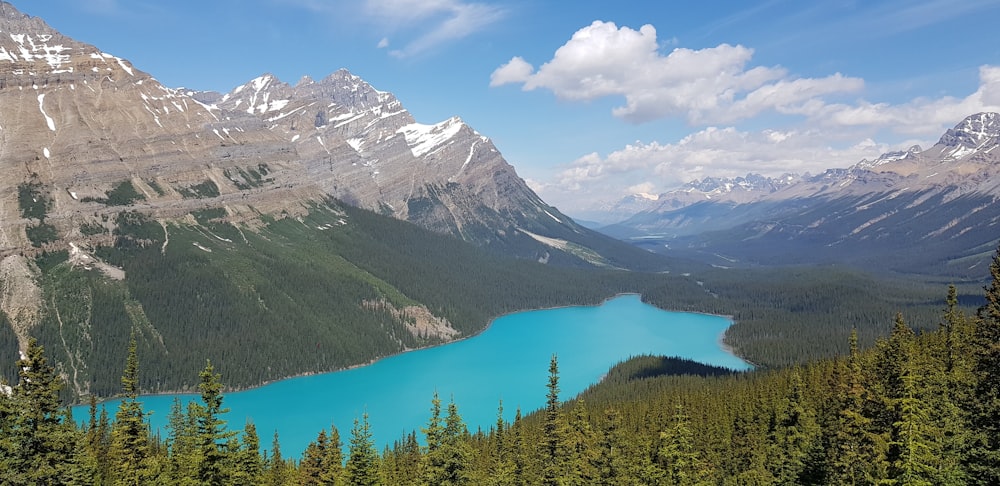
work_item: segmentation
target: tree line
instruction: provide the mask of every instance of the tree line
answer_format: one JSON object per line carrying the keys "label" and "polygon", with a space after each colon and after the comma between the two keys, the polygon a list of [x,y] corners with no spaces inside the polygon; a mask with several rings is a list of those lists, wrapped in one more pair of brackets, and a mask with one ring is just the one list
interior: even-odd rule
{"label": "tree line", "polygon": [[172,408],[166,438],[152,434],[139,402],[137,344],[133,333],[121,382],[122,402],[112,419],[92,405],[89,419],[80,426],[59,403],[60,378],[36,341],[31,342],[24,358],[17,363],[19,381],[0,395],[0,482],[7,484],[203,484],[461,485],[466,484],[521,485],[782,485],[786,484],[923,485],[1000,484],[1000,253],[990,265],[992,282],[984,289],[985,304],[972,316],[959,308],[957,290],[951,285],[935,329],[915,333],[900,313],[893,319],[891,333],[867,350],[859,347],[857,333],[850,334],[848,355],[795,366],[738,374],[663,358],[641,357],[615,367],[604,381],[569,402],[560,401],[557,357],[552,358],[543,409],[505,422],[500,404],[497,421],[490,430],[469,432],[455,403],[432,396],[428,422],[379,451],[373,441],[367,416],[357,417],[345,445],[336,427],[321,431],[300,458],[283,458],[277,436],[265,452],[252,422],[237,431],[226,424],[221,379],[209,362],[199,374],[200,402]]}

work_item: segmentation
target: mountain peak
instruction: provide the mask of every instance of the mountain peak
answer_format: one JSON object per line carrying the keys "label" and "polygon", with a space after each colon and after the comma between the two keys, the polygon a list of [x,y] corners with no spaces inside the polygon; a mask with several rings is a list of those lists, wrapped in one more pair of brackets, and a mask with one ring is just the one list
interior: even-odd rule
{"label": "mountain peak", "polygon": [[954,148],[950,155],[953,158],[959,158],[968,155],[972,152],[984,150],[990,150],[992,146],[996,146],[1000,140],[1000,114],[993,112],[985,112],[972,115],[966,118],[952,129],[948,130],[940,139],[938,145]]}
{"label": "mountain peak", "polygon": [[46,34],[53,35],[58,33],[40,18],[30,16],[21,12],[9,3],[0,1],[0,32],[10,34]]}
{"label": "mountain peak", "polygon": [[912,145],[906,150],[893,151],[882,154],[879,157],[872,161],[864,159],[853,167],[852,170],[870,170],[876,167],[909,158],[923,151],[919,145]]}

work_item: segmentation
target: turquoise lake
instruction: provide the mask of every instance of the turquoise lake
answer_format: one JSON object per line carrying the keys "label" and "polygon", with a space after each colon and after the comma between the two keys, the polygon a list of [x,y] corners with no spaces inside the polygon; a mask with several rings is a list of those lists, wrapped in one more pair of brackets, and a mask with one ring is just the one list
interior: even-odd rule
{"label": "turquoise lake", "polygon": [[[278,431],[283,456],[298,459],[308,443],[316,438],[319,431],[335,424],[346,444],[354,419],[367,412],[378,449],[427,424],[433,394],[436,389],[444,405],[453,398],[470,431],[487,430],[495,423],[498,404],[502,398],[506,420],[512,420],[518,406],[525,414],[544,405],[549,362],[553,353],[559,357],[561,400],[569,399],[600,379],[611,366],[630,357],[645,354],[676,356],[744,371],[751,366],[720,347],[721,337],[732,321],[720,316],[664,311],[641,302],[638,295],[624,295],[609,300],[599,306],[561,308],[520,312],[497,318],[488,329],[474,337],[446,345],[404,353],[359,368],[284,380],[246,391],[224,394],[223,406],[231,410],[223,417],[231,430],[242,430],[248,418],[256,425],[263,449],[270,449],[274,431]],[[159,395],[140,397],[146,411],[154,412],[149,421],[165,435],[163,427],[175,396],[185,402],[199,399],[197,395]],[[78,420],[87,418],[87,406],[73,408],[74,415]],[[117,408],[117,401],[103,403],[112,418]],[[225,383],[225,370],[217,370]]]}

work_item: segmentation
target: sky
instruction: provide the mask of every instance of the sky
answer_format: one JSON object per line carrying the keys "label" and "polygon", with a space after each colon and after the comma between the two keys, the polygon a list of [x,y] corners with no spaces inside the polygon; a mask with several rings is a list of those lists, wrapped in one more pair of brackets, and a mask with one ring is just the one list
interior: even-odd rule
{"label": "sky", "polygon": [[226,92],[266,72],[294,85],[303,75],[319,79],[344,67],[380,90],[392,92],[420,123],[432,124],[457,116],[491,140],[517,172],[545,200],[570,215],[583,215],[633,193],[657,194],[701,178],[817,172],[844,167],[916,144],[926,148],[969,114],[1000,110],[1000,46],[994,34],[1000,17],[1000,0],[769,0],[635,1],[453,0],[15,0],[10,3],[23,12],[40,17],[62,33],[125,59],[169,87]]}

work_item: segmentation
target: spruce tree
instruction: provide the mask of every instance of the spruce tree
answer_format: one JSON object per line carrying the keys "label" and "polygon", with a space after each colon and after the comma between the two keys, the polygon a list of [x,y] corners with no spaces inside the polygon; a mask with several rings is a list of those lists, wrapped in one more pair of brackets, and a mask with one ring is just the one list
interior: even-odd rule
{"label": "spruce tree", "polygon": [[675,409],[672,426],[668,432],[661,432],[661,444],[657,454],[657,459],[664,472],[664,477],[661,484],[674,486],[699,485],[705,485],[710,484],[708,467],[703,462],[698,451],[693,444],[693,434],[690,424],[690,419],[685,412],[682,404],[678,403]]}
{"label": "spruce tree", "polygon": [[557,356],[553,355],[550,361],[547,397],[544,412],[542,447],[542,484],[546,486],[560,486],[566,483],[567,470],[566,425],[561,412],[559,397],[559,381]]}
{"label": "spruce tree", "polygon": [[624,466],[623,466],[620,424],[621,419],[620,414],[616,409],[608,408],[605,412],[604,427],[601,432],[597,445],[598,454],[594,462],[594,466],[597,476],[596,484],[607,485],[615,485],[622,484]]}
{"label": "spruce tree", "polygon": [[290,483],[292,478],[291,473],[293,472],[282,456],[278,431],[276,430],[273,435],[271,453],[267,463],[267,468],[264,474],[264,484],[271,486],[284,486]]}
{"label": "spruce tree", "polygon": [[444,454],[443,450],[445,433],[441,415],[441,401],[436,390],[431,400],[431,414],[427,426],[421,430],[425,436],[426,446],[422,471],[422,484],[430,486],[439,484],[445,475]]}
{"label": "spruce tree", "polygon": [[197,469],[200,455],[197,446],[196,418],[193,409],[196,405],[189,402],[187,412],[183,407],[179,398],[175,397],[167,418],[167,428],[168,432],[167,445],[169,456],[167,464],[167,473],[170,483],[177,484],[191,483],[197,480]]}
{"label": "spruce tree", "polygon": [[515,410],[515,417],[509,430],[509,441],[510,445],[512,468],[511,484],[518,486],[523,486],[529,483],[528,462],[528,447],[525,441],[525,427],[520,407]]}
{"label": "spruce tree", "polygon": [[472,458],[472,452],[469,443],[469,434],[464,422],[459,414],[457,406],[452,398],[449,402],[447,414],[445,418],[444,441],[442,449],[444,460],[444,476],[439,484],[443,486],[450,485],[464,485],[472,483],[470,473]]}
{"label": "spruce tree", "polygon": [[[330,433],[328,437],[326,452],[322,462],[322,466],[321,479],[323,484],[330,485],[339,485],[343,475],[343,470],[342,443],[339,432],[335,425],[331,425]],[[417,442],[414,437],[414,444]]]}
{"label": "spruce tree", "polygon": [[325,430],[321,430],[316,440],[309,443],[304,451],[302,460],[299,465],[298,475],[300,484],[305,485],[318,485],[322,484],[323,463],[327,452],[327,438]]}
{"label": "spruce tree", "polygon": [[263,478],[263,464],[260,453],[260,441],[254,423],[248,420],[244,428],[242,445],[235,453],[233,459],[233,468],[231,480],[233,484],[246,485],[259,484]]}
{"label": "spruce tree", "polygon": [[139,393],[137,345],[134,330],[131,335],[125,370],[121,379],[123,394],[111,431],[111,439],[110,456],[113,485],[138,485],[153,481],[149,455],[149,431],[142,405],[138,400]]}
{"label": "spruce tree", "polygon": [[973,368],[976,379],[972,404],[973,424],[977,433],[970,452],[969,459],[970,477],[979,484],[1000,484],[1000,247],[990,263],[990,282],[985,288],[985,303],[978,311],[974,330],[971,337],[970,344],[974,362]]}
{"label": "spruce tree", "polygon": [[223,396],[222,391],[221,375],[214,373],[214,368],[210,361],[206,361],[206,366],[199,376],[201,380],[198,387],[201,394],[202,404],[196,404],[195,413],[197,428],[197,441],[200,454],[198,465],[198,478],[204,484],[210,486],[220,486],[226,483],[229,472],[225,466],[228,461],[228,451],[225,443],[237,433],[226,430],[226,421],[220,417],[229,411],[222,407]]}
{"label": "spruce tree", "polygon": [[930,415],[923,400],[918,396],[916,376],[908,366],[902,380],[904,393],[899,402],[899,419],[893,426],[893,445],[898,451],[895,455],[891,471],[891,477],[895,484],[918,486],[931,486],[936,484],[933,480],[937,472],[934,466],[936,449],[928,432]]}
{"label": "spruce tree", "polygon": [[589,485],[594,483],[597,475],[594,465],[598,452],[596,443],[597,437],[591,426],[589,415],[584,398],[578,398],[572,408],[568,423],[568,432],[567,443],[568,459],[567,482],[571,485]]}
{"label": "spruce tree", "polygon": [[55,370],[49,363],[42,347],[31,337],[24,358],[17,362],[19,380],[9,396],[0,401],[0,483],[13,484],[78,484],[82,481],[86,481],[84,463],[78,448],[84,438],[69,415],[60,408],[59,393],[62,383]]}
{"label": "spruce tree", "polygon": [[876,455],[876,445],[871,430],[873,421],[866,413],[865,406],[868,394],[864,377],[864,366],[858,345],[857,330],[853,329],[850,338],[850,351],[844,383],[840,391],[839,401],[842,405],[836,427],[831,471],[834,484],[855,485],[875,484],[870,470],[870,459]]}
{"label": "spruce tree", "polygon": [[498,406],[497,420],[491,437],[494,443],[492,462],[489,473],[489,484],[495,486],[505,486],[513,484],[514,478],[514,468],[513,457],[515,453],[513,449],[511,432],[503,417],[503,403],[501,399]]}
{"label": "spruce tree", "polygon": [[800,370],[795,367],[791,372],[790,392],[783,402],[785,407],[779,411],[772,435],[777,452],[770,465],[772,472],[778,484],[802,484],[801,476],[806,469],[808,459],[817,443],[820,432],[816,423],[814,413],[805,401]]}
{"label": "spruce tree", "polygon": [[355,418],[349,443],[349,457],[345,468],[347,484],[353,486],[373,486],[381,484],[379,473],[379,460],[370,429],[367,412],[360,421]]}

